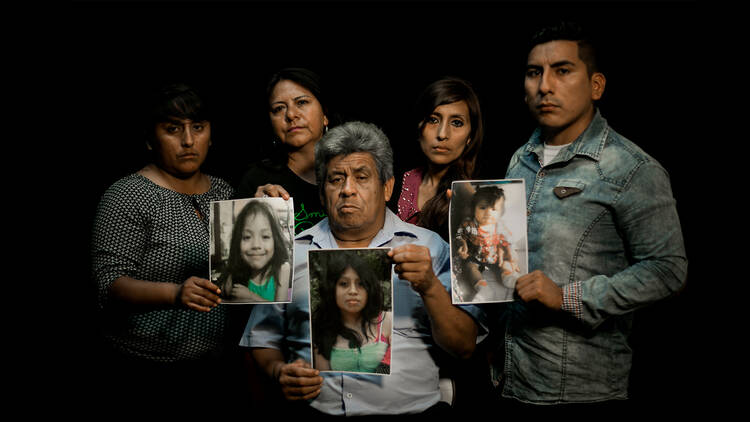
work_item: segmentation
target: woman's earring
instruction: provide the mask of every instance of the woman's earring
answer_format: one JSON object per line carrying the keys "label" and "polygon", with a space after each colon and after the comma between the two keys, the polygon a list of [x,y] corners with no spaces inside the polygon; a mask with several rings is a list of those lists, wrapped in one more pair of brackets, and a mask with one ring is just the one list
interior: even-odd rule
{"label": "woman's earring", "polygon": [[324,127],[324,134],[328,132],[328,127],[326,124]]}

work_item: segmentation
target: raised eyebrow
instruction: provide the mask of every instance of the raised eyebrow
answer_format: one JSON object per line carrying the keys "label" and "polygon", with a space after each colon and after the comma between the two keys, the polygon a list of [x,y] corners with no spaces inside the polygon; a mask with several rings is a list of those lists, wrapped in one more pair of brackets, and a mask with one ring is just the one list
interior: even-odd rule
{"label": "raised eyebrow", "polygon": [[371,171],[370,167],[369,167],[365,165],[353,169],[353,173],[365,173],[370,174],[371,172]]}

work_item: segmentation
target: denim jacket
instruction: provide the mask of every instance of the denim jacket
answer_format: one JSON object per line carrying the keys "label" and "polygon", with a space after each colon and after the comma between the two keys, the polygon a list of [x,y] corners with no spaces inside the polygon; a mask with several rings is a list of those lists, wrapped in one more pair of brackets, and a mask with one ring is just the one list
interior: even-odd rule
{"label": "denim jacket", "polygon": [[686,281],[687,263],[682,234],[668,175],[664,168],[637,146],[611,129],[598,110],[591,124],[577,140],[565,148],[546,166],[539,165],[543,150],[539,129],[511,158],[506,177],[526,179],[528,231],[529,271],[540,270],[563,289],[563,312],[544,309],[537,303],[513,302],[507,310],[503,396],[534,403],[588,402],[626,398],[632,351],[628,344],[634,310],[667,297],[680,290]]}

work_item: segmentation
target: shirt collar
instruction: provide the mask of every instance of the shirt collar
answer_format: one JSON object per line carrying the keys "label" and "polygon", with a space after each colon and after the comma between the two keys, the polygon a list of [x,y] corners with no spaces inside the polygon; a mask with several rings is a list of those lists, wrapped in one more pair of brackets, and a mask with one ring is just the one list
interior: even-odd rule
{"label": "shirt collar", "polygon": [[[568,155],[560,158],[564,161],[576,155],[585,155],[599,162],[601,153],[605,145],[609,130],[606,119],[602,117],[599,109],[597,108],[594,117],[589,125],[579,137],[572,143],[568,147],[563,149],[560,154]],[[538,155],[542,154],[543,144],[541,137],[541,129],[537,128],[532,134],[525,150],[529,153],[535,153]]]}
{"label": "shirt collar", "polygon": [[[370,243],[369,247],[380,247],[388,244],[397,236],[405,236],[419,239],[417,231],[412,229],[413,225],[404,222],[399,218],[386,206],[384,222],[383,226]],[[298,240],[307,240],[319,247],[324,249],[329,248],[338,248],[337,243],[330,229],[329,218],[326,217],[313,227],[299,234],[296,238]]]}

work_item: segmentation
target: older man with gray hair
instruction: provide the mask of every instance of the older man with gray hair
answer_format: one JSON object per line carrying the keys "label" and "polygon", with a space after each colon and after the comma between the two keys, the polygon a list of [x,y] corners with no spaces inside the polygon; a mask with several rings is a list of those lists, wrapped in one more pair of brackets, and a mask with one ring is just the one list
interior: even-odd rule
{"label": "older man with gray hair", "polygon": [[[252,349],[253,356],[263,370],[278,383],[287,401],[307,401],[304,412],[351,416],[355,415],[432,413],[442,410],[438,380],[439,368],[433,353],[436,346],[455,356],[465,358],[473,353],[480,329],[475,319],[482,319],[480,309],[472,306],[458,307],[452,305],[450,295],[449,247],[438,234],[402,221],[386,207],[394,186],[392,150],[386,135],[374,125],[360,122],[349,122],[330,130],[315,147],[316,171],[322,200],[329,217],[298,235],[295,241],[295,266],[293,302],[287,305],[255,306],[240,344]],[[311,368],[309,289],[307,251],[313,249],[350,248],[391,247],[389,254],[395,265],[393,274],[394,304],[391,374],[386,376],[322,372]]]}

